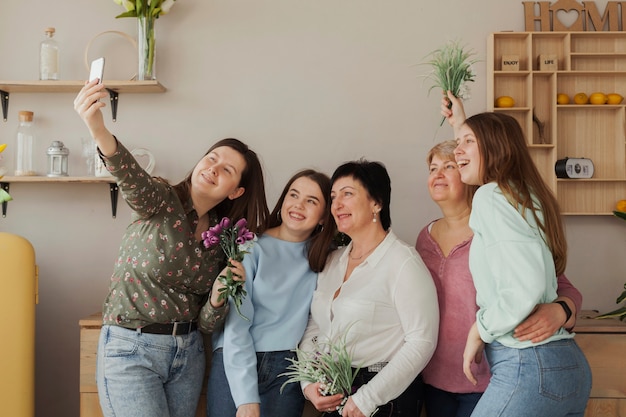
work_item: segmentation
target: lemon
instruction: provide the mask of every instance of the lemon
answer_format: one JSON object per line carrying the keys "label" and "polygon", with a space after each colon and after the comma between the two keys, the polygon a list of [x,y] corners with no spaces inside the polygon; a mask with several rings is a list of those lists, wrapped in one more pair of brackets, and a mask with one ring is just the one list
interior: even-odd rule
{"label": "lemon", "polygon": [[619,104],[623,101],[623,97],[619,94],[615,93],[611,93],[607,95],[607,104],[611,104],[615,105]]}
{"label": "lemon", "polygon": [[570,100],[569,96],[566,94],[561,93],[557,94],[557,104],[562,104],[560,105],[569,104]]}
{"label": "lemon", "polygon": [[577,104],[587,104],[589,100],[587,95],[584,93],[577,93],[574,97],[574,103]]}
{"label": "lemon", "polygon": [[496,99],[495,103],[495,107],[500,107],[504,108],[508,107],[512,107],[516,104],[513,98],[509,96],[501,96]]}
{"label": "lemon", "polygon": [[7,144],[0,144],[0,153],[4,151],[7,146]]}
{"label": "lemon", "polygon": [[626,212],[626,200],[619,200],[616,204],[616,210],[619,211]]}
{"label": "lemon", "polygon": [[591,104],[598,105],[606,104],[607,100],[608,100],[607,96],[603,93],[599,92],[594,92],[596,93],[592,93],[589,97],[589,101]]}

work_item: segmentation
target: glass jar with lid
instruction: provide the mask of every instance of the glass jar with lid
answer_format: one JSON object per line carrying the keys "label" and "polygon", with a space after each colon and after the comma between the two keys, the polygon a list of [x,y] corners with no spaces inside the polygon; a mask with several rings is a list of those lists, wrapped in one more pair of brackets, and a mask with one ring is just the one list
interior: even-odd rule
{"label": "glass jar with lid", "polygon": [[15,159],[15,176],[32,176],[37,175],[34,152],[35,144],[35,137],[33,117],[34,113],[31,111],[19,111],[18,115],[19,119],[19,123],[16,136]]}

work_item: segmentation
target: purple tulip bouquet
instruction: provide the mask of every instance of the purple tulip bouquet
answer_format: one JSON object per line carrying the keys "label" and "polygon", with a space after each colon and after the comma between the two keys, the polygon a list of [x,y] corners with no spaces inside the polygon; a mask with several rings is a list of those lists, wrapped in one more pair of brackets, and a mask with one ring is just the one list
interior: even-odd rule
{"label": "purple tulip bouquet", "polygon": [[[208,230],[202,233],[203,245],[207,248],[220,245],[228,260],[228,266],[231,267],[230,259],[241,262],[256,240],[256,235],[247,228],[247,220],[243,218],[234,223],[228,217],[224,217],[219,223]],[[221,275],[217,278],[226,286],[219,290],[220,294],[217,300],[221,301],[232,298],[238,314],[243,318],[249,320],[241,313],[240,309],[243,299],[247,294],[243,286],[244,282],[235,280],[233,272],[228,268],[225,275]]]}

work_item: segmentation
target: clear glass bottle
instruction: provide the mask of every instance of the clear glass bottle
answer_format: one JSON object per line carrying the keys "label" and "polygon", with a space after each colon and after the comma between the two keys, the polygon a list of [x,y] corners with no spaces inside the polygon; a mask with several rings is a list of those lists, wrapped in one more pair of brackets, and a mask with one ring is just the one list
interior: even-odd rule
{"label": "clear glass bottle", "polygon": [[54,39],[55,29],[54,27],[45,28],[45,38],[40,44],[40,59],[39,63],[40,75],[40,80],[58,80],[59,76],[59,47],[58,42]]}
{"label": "clear glass bottle", "polygon": [[32,176],[37,175],[35,164],[35,156],[34,151],[35,143],[34,124],[33,119],[34,113],[31,111],[21,111],[18,113],[19,121],[16,137],[16,145],[15,176]]}

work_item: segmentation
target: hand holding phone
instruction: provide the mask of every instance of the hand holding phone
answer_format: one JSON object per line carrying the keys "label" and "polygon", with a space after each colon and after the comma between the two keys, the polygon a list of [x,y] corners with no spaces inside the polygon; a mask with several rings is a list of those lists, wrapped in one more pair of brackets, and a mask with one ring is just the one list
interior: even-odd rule
{"label": "hand holding phone", "polygon": [[104,66],[105,60],[103,56],[92,61],[90,69],[89,81],[91,81],[97,78],[99,80],[98,83],[102,83],[103,74],[104,70]]}

